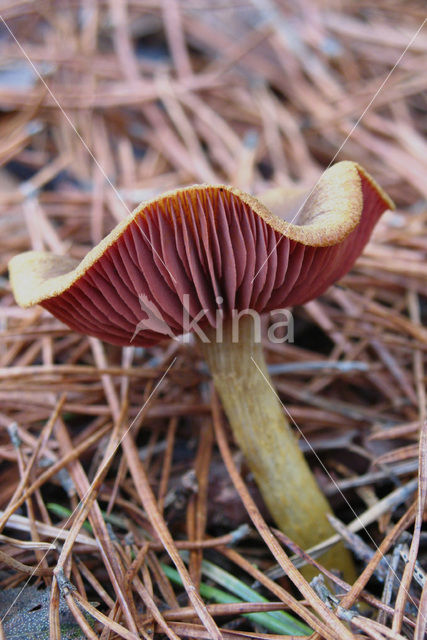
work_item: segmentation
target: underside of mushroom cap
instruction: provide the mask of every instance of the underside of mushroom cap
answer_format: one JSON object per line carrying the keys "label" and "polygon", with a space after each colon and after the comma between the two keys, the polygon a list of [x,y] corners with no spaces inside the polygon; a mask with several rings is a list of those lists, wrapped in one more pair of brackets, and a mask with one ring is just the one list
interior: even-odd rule
{"label": "underside of mushroom cap", "polygon": [[196,318],[200,327],[207,324],[215,326],[221,310],[225,315],[250,309],[260,313],[306,302],[316,297],[348,271],[363,249],[380,215],[393,206],[391,200],[359,165],[351,162],[341,162],[328,169],[306,198],[297,193],[275,190],[257,198],[228,186],[198,185],[174,191],[142,204],[79,262],[66,257],[43,252],[27,252],[14,257],[9,265],[11,283],[17,303],[24,307],[40,304],[73,329],[119,345],[151,345],[169,336],[182,334]]}

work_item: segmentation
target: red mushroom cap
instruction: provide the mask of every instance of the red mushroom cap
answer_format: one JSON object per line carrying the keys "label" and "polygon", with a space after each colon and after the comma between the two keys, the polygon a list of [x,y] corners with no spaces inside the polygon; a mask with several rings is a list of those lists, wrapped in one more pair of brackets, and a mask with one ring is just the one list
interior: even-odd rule
{"label": "red mushroom cap", "polygon": [[[260,313],[306,302],[318,296],[349,270],[365,246],[378,219],[393,203],[368,174],[354,162],[341,162],[326,171],[306,200],[297,192],[272,191],[258,199],[230,186],[194,186],[174,191],[142,204],[78,263],[70,258],[43,252],[27,252],[13,258],[9,266],[11,282],[17,303],[25,307],[39,303],[74,330],[120,345],[152,345],[168,336],[181,334],[185,329],[184,317],[190,321],[199,316],[199,326],[216,324],[219,308],[224,314],[251,309]],[[296,203],[303,203],[300,212]]]}

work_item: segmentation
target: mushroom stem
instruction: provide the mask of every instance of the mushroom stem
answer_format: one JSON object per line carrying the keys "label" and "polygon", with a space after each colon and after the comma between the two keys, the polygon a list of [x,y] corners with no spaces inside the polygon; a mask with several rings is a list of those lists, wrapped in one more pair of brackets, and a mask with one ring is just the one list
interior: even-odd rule
{"label": "mushroom stem", "polygon": [[[298,445],[272,384],[266,365],[261,343],[254,340],[254,319],[246,314],[234,322],[229,321],[222,324],[222,336],[217,335],[217,329],[204,330],[210,342],[200,342],[236,441],[243,453],[269,510],[279,527],[292,539],[305,550],[335,533],[326,516],[331,510],[325,497],[320,490]],[[354,570],[350,553],[341,545],[337,545],[318,560],[328,568],[337,568],[348,580],[354,576]],[[304,573],[309,578],[309,570]]]}

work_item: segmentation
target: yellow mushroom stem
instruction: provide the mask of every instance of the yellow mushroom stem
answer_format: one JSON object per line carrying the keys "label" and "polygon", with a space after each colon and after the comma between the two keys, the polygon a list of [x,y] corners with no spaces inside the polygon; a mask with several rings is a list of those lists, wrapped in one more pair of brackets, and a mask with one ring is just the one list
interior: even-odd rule
{"label": "yellow mushroom stem", "polygon": [[[279,528],[305,550],[335,533],[326,516],[331,510],[314,477],[298,445],[297,440],[288,422],[285,411],[276,394],[268,372],[260,342],[254,340],[254,319],[249,315],[245,315],[235,322],[224,322],[221,335],[213,328],[205,332],[210,342],[200,342],[217,390],[237,443],[241,449],[269,510]],[[354,570],[351,554],[340,543],[321,556],[318,560],[328,568],[339,570],[348,581],[354,578]],[[307,568],[304,573],[306,577],[311,577],[318,571]]]}

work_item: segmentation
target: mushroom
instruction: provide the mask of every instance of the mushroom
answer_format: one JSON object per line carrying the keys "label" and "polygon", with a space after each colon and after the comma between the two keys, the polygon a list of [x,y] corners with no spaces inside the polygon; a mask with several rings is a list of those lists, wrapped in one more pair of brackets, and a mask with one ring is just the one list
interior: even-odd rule
{"label": "mushroom", "polygon": [[[320,295],[350,269],[364,247],[380,215],[394,204],[362,167],[346,160],[328,168],[306,198],[300,191],[273,190],[257,198],[230,186],[194,186],[176,190],[141,205],[78,263],[67,257],[32,251],[15,256],[9,264],[11,283],[17,302],[24,307],[40,304],[73,329],[118,345],[153,345],[169,336],[177,336],[189,330],[197,334],[235,438],[256,481],[271,515],[285,533],[305,550],[334,533],[327,518],[329,506],[305,460],[272,385],[252,316],[281,308],[300,305]],[[323,564],[351,573],[348,551],[342,547],[322,556]]]}

